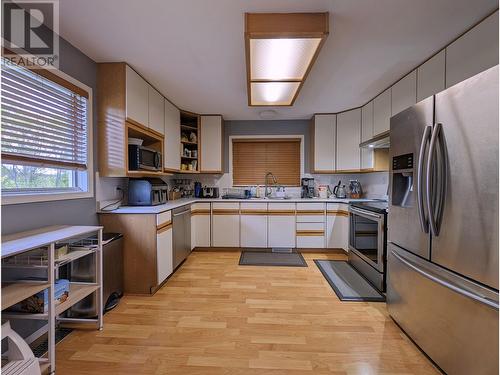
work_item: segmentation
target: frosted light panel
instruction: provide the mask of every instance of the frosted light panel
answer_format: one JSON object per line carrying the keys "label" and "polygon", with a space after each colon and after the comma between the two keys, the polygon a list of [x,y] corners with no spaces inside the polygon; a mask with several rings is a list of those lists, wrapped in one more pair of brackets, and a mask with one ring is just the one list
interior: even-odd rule
{"label": "frosted light panel", "polygon": [[250,39],[250,52],[251,80],[302,80],[312,60],[321,40],[320,38],[285,38],[281,39]]}
{"label": "frosted light panel", "polygon": [[277,106],[282,105],[290,105],[299,87],[300,82],[251,82],[251,105],[273,105]]}

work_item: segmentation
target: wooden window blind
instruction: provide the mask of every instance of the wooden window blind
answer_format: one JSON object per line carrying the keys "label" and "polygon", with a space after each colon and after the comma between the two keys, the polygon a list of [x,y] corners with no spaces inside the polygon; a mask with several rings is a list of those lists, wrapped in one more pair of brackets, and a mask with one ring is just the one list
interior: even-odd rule
{"label": "wooden window blind", "polygon": [[8,64],[2,59],[1,72],[2,70],[1,99],[2,108],[1,117],[1,141],[3,162],[26,165],[86,170],[87,166],[87,93],[71,89],[71,84],[62,85],[60,76],[57,81],[46,77],[56,76],[52,73],[43,75],[23,67],[12,64]]}
{"label": "wooden window blind", "polygon": [[273,173],[280,185],[289,186],[300,186],[300,145],[301,139],[293,138],[281,138],[279,139],[233,139],[233,185],[237,186],[260,185],[265,185],[265,176],[267,172]]}

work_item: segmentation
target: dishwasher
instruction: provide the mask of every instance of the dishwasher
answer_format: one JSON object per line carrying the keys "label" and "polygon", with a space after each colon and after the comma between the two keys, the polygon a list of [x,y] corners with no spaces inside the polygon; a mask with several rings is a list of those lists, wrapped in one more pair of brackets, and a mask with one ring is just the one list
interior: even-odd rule
{"label": "dishwasher", "polygon": [[190,206],[183,206],[173,210],[173,266],[174,270],[187,258],[191,251],[191,215]]}

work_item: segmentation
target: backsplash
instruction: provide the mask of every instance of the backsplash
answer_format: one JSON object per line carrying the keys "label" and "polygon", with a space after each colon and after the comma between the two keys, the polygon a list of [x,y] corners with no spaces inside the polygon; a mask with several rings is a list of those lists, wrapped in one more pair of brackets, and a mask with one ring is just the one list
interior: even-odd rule
{"label": "backsplash", "polygon": [[[313,174],[304,174],[303,177],[314,177],[316,185],[329,185],[331,189],[341,181],[341,185],[349,186],[349,180],[358,180],[361,184],[363,191],[363,197],[387,199],[387,193],[389,177],[388,172],[376,172],[372,173],[352,174],[321,175]],[[97,210],[120,199],[121,193],[115,188],[120,187],[123,191],[126,203],[128,178],[99,177],[97,174],[96,179],[96,192]],[[220,188],[220,195],[224,195],[224,189],[232,187],[232,179],[230,173],[226,173],[221,175],[204,174],[194,175],[176,175],[169,177],[164,177],[163,180],[172,188],[175,179],[189,179],[201,182],[203,186],[214,186]],[[300,187],[286,187],[286,194],[292,197],[300,197],[301,193]]]}

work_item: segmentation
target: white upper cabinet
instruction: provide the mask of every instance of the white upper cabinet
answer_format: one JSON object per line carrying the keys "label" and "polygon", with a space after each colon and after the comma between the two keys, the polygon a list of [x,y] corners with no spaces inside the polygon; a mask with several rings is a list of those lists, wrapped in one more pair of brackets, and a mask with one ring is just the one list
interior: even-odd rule
{"label": "white upper cabinet", "polygon": [[165,137],[164,142],[164,168],[171,170],[179,170],[181,161],[180,154],[181,150],[180,141],[180,111],[171,103],[165,99],[164,102],[164,112],[165,116],[164,129],[164,133]]}
{"label": "white upper cabinet", "polygon": [[200,162],[201,172],[210,173],[223,173],[223,120],[221,115],[211,115],[209,116],[201,116],[200,128],[201,156]]}
{"label": "white upper cabinet", "polygon": [[373,129],[374,136],[389,130],[390,128],[391,106],[391,88],[389,88],[382,93],[373,100]]}
{"label": "white upper cabinet", "polygon": [[[371,101],[364,106],[363,106],[361,110],[362,114],[361,121],[361,142],[367,141],[372,138],[374,134],[373,127],[373,101]],[[361,148],[361,169],[368,169],[373,167],[373,149],[369,148]]]}
{"label": "white upper cabinet", "polygon": [[143,78],[127,65],[126,68],[126,117],[139,123],[147,127],[149,122],[148,93],[149,89],[149,85]]}
{"label": "white upper cabinet", "polygon": [[498,31],[499,27],[498,12],[497,11],[471,30],[462,36],[446,48],[446,87],[449,87],[489,68],[498,64],[499,46],[499,35]]}
{"label": "white upper cabinet", "polygon": [[419,67],[418,66],[417,83],[417,102],[418,102],[445,89],[445,50],[442,50]]}
{"label": "white upper cabinet", "polygon": [[337,170],[360,170],[360,150],[359,145],[361,138],[361,109],[356,109],[341,113],[337,115]]}
{"label": "white upper cabinet", "polygon": [[331,172],[335,170],[335,161],[336,129],[336,115],[315,115],[313,119],[313,135],[314,139],[313,148],[313,172]]}
{"label": "white upper cabinet", "polygon": [[373,123],[373,101],[370,102],[363,106],[361,110],[362,111],[361,128],[361,141],[363,142],[372,138],[374,134]]}
{"label": "white upper cabinet", "polygon": [[416,77],[416,70],[414,70],[404,77],[392,86],[391,91],[392,89],[391,98],[392,102],[391,106],[391,110],[392,116],[400,112],[416,103],[416,86],[417,82]]}
{"label": "white upper cabinet", "polygon": [[148,114],[149,120],[148,124],[149,128],[161,134],[164,134],[164,97],[156,90],[152,86],[148,85]]}

